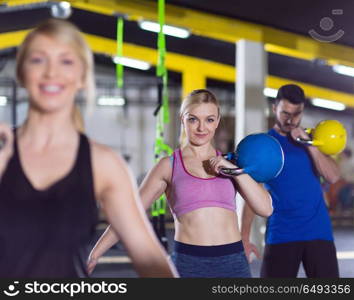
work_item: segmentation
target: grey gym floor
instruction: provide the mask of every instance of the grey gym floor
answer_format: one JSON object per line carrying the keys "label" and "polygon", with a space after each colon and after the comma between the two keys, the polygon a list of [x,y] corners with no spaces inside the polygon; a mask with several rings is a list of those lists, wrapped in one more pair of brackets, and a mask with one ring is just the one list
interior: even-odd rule
{"label": "grey gym floor", "polygon": [[[92,277],[99,278],[131,278],[138,277],[127,257],[124,249],[119,242],[117,245],[113,247],[104,255],[102,263],[99,263],[92,274]],[[350,278],[354,278],[354,235],[353,224],[350,226],[335,226],[334,229],[335,242],[339,259],[339,268],[341,277]],[[259,277],[259,273],[261,264],[261,260],[255,260],[250,264],[252,277]],[[173,246],[173,229],[167,229],[168,243],[169,244],[168,251],[170,253]],[[97,235],[94,239],[98,238],[103,231],[104,224],[102,224],[101,229],[97,229]],[[301,266],[298,277],[306,277],[303,269]],[[349,256],[349,258],[345,258],[345,256]]]}

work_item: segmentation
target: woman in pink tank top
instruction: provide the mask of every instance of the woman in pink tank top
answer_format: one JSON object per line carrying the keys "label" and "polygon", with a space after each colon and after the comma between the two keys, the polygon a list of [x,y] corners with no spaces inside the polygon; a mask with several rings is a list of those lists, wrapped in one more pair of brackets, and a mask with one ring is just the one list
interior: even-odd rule
{"label": "woman in pink tank top", "polygon": [[[237,220],[235,198],[237,190],[256,214],[266,217],[270,216],[272,212],[271,198],[267,191],[247,174],[230,177],[223,176],[218,172],[221,167],[236,167],[231,163],[223,158],[213,145],[213,139],[220,120],[220,110],[218,101],[210,91],[203,89],[192,91],[183,102],[180,109],[181,127],[181,147],[175,150],[172,157],[166,157],[160,160],[147,175],[140,187],[140,195],[144,206],[147,210],[157,198],[165,192],[174,218],[175,232],[175,244],[172,258],[181,277],[251,277],[248,263],[244,252]],[[116,234],[109,227],[91,252],[88,264],[88,271],[92,272],[99,257],[118,241]]]}

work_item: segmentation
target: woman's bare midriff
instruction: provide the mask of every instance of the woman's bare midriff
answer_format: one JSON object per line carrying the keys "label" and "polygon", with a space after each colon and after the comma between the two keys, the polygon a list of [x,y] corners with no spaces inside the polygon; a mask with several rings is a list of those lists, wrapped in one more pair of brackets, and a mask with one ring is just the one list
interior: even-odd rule
{"label": "woman's bare midriff", "polygon": [[183,243],[195,245],[208,246],[227,244],[236,242],[241,240],[240,232],[238,226],[237,216],[235,211],[230,210],[218,207],[205,207],[187,213],[178,217],[175,221],[175,240]]}

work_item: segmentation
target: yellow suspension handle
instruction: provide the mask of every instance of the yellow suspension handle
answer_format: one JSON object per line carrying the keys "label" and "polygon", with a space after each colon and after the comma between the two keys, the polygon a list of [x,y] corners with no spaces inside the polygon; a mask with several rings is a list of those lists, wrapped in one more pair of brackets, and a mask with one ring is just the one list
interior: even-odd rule
{"label": "yellow suspension handle", "polygon": [[306,128],[304,131],[309,135],[313,132],[313,128]]}

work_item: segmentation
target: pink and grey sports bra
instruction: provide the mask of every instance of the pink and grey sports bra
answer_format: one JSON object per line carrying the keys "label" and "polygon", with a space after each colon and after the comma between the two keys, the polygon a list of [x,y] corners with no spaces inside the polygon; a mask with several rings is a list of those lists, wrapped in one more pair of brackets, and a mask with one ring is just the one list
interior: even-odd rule
{"label": "pink and grey sports bra", "polygon": [[236,193],[235,185],[232,179],[226,177],[218,176],[210,178],[203,178],[197,177],[189,173],[185,167],[182,156],[182,151],[178,149],[173,152],[173,167],[171,185],[171,190],[168,201],[173,214],[180,216],[194,210],[205,207],[219,207],[235,211],[236,207],[235,199]]}

